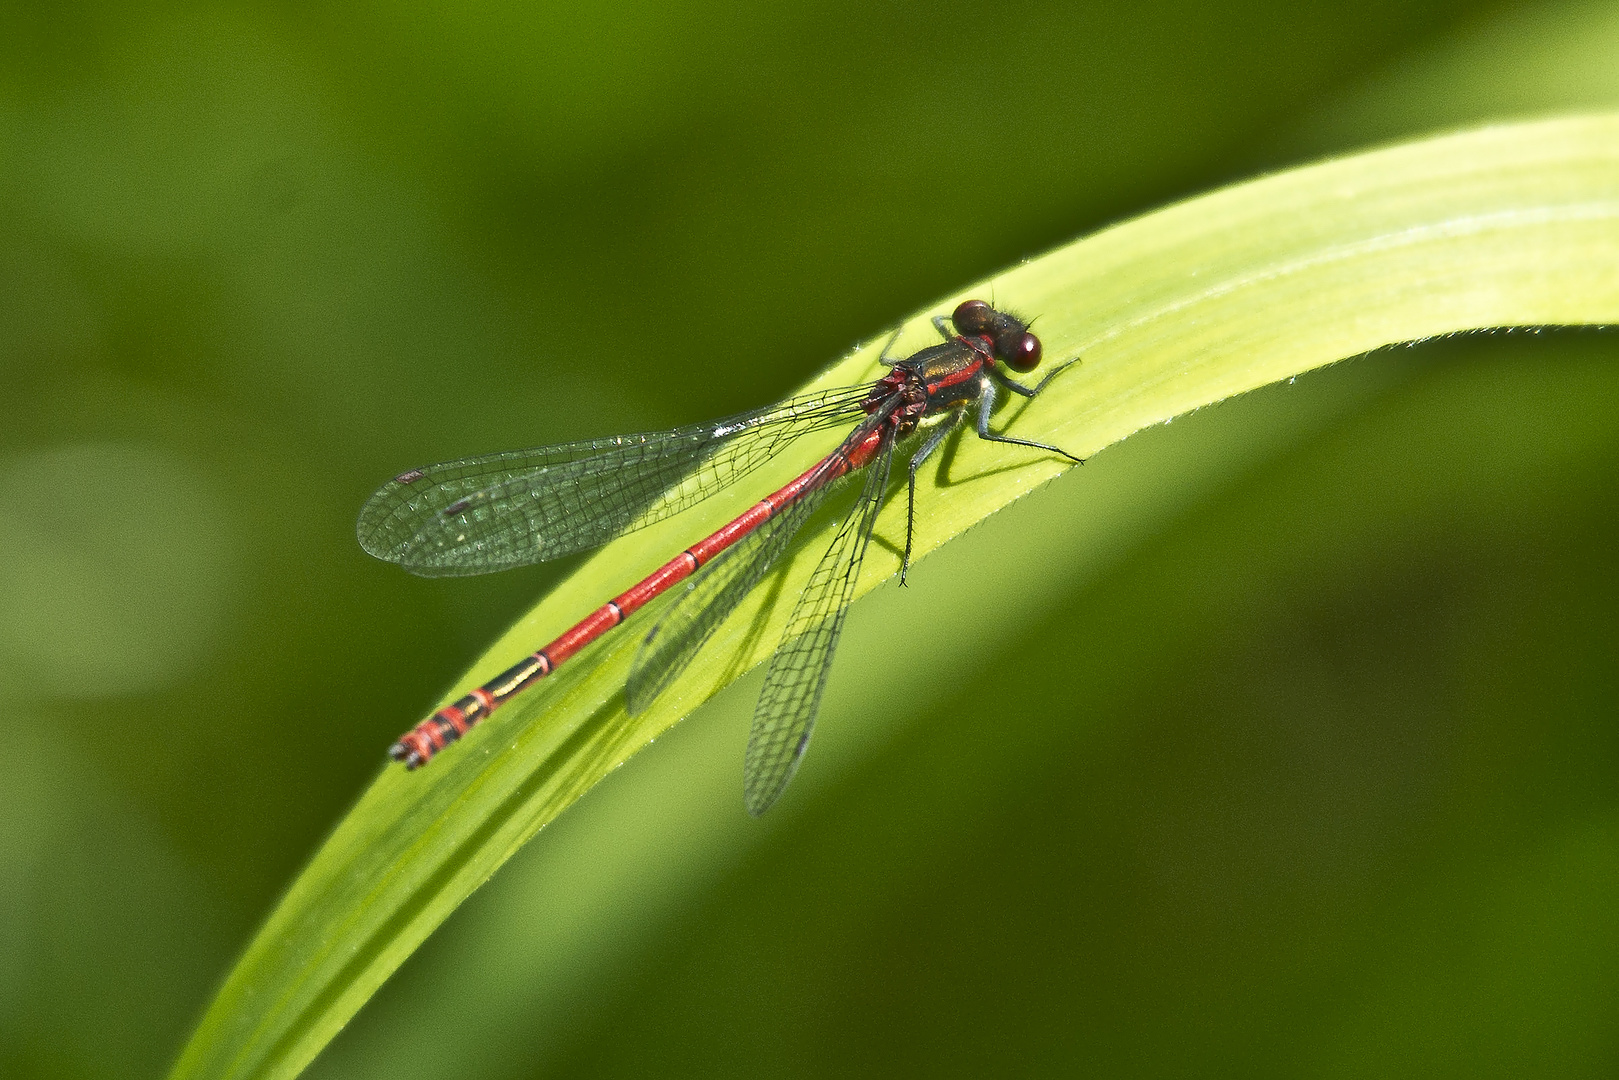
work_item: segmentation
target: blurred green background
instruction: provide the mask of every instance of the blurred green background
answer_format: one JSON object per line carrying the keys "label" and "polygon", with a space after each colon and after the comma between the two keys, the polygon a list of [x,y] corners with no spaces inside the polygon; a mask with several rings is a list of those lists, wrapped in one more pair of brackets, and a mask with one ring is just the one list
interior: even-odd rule
{"label": "blurred green background", "polygon": [[[568,564],[476,580],[422,582],[360,554],[352,520],[373,486],[402,468],[449,456],[706,419],[783,396],[823,363],[933,299],[1104,223],[1254,172],[1468,122],[1619,105],[1619,8],[1611,4],[1239,4],[661,5],[656,4],[0,4],[0,689],[7,729],[0,794],[0,1076],[161,1076],[259,920],[381,763],[384,747]],[[759,823],[741,812],[740,761],[758,676],[743,680],[623,768],[538,837],[416,954],[310,1070],[317,1077],[992,1075],[1610,1076],[1619,1073],[1619,548],[1619,338],[1595,330],[1479,336],[1383,351],[1145,432],[993,519],[855,608],[807,765],[782,803]],[[1038,535],[1064,545],[1036,590],[959,587]]]}

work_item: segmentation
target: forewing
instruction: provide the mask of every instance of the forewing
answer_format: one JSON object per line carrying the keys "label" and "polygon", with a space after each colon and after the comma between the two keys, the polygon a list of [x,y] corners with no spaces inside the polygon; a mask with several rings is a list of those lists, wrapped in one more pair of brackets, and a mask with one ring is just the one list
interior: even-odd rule
{"label": "forewing", "polygon": [[752,471],[790,440],[808,432],[848,422],[867,391],[862,387],[848,387],[804,396],[724,420],[651,433],[614,437],[466,459],[409,471],[380,488],[363,509],[356,531],[363,549],[422,576],[456,576],[489,572],[551,559],[592,547],[681,511]]}
{"label": "forewing", "polygon": [[837,643],[887,483],[892,454],[892,442],[870,466],[861,495],[813,573],[790,618],[780,647],[771,659],[753,719],[744,767],[744,795],[747,808],[755,817],[764,813],[779,797],[798,767],[811,733]]}

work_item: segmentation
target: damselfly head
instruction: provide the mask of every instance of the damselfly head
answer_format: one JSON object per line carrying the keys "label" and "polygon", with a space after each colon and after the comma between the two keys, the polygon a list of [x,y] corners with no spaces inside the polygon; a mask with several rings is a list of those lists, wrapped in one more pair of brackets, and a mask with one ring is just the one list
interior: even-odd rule
{"label": "damselfly head", "polygon": [[1013,370],[1026,373],[1035,369],[1040,362],[1042,355],[1042,346],[1038,338],[1019,323],[1017,331],[997,336],[994,340],[995,354]]}
{"label": "damselfly head", "polygon": [[976,299],[962,302],[952,314],[952,321],[958,332],[965,336],[988,335],[995,321],[1002,316],[988,304]]}
{"label": "damselfly head", "polygon": [[957,306],[951,320],[962,336],[985,338],[990,342],[995,356],[1015,372],[1030,372],[1040,363],[1042,348],[1039,339],[1029,331],[1027,325],[1014,316],[997,310],[981,300],[968,300]]}

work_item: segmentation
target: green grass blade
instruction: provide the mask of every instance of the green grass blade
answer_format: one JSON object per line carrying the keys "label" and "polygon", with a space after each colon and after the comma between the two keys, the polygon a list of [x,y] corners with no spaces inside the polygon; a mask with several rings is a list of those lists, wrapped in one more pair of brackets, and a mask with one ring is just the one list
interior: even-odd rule
{"label": "green grass blade", "polygon": [[[1380,346],[1479,327],[1619,322],[1619,116],[1598,116],[1501,127],[1414,143],[1267,177],[1180,204],[1089,237],[968,290],[1038,319],[1048,358],[1085,357],[1037,402],[1004,407],[996,426],[1084,454],[1196,407]],[[229,977],[175,1068],[174,1077],[291,1077],[298,1073],[423,939],[529,837],[610,770],[714,692],[768,655],[828,530],[807,537],[654,708],[632,719],[623,712],[620,688],[639,636],[632,628],[601,643],[494,717],[421,773],[386,768],[302,873]],[[831,433],[795,446],[745,487],[607,547],[531,611],[466,675],[457,694],[504,667],[816,458],[837,440]],[[917,547],[923,554],[1065,469],[1061,461],[967,438],[924,480]],[[881,517],[859,586],[862,594],[897,570],[904,500],[894,500]],[[862,381],[877,372],[875,344],[853,354],[816,380],[815,387]],[[899,349],[919,348],[933,334],[922,315],[908,324]],[[462,1002],[446,1002],[430,1023],[453,1023]],[[947,312],[958,296],[923,314]]]}

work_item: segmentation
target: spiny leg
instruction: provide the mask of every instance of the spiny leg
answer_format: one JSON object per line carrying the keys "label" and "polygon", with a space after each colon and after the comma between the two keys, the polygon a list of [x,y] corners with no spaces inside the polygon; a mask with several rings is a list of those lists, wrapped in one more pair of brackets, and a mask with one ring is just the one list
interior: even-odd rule
{"label": "spiny leg", "polygon": [[989,368],[989,372],[1002,386],[1015,393],[1028,398],[1033,398],[1046,388],[1049,383],[1065,370],[1081,361],[1077,357],[1058,365],[1045,375],[1043,379],[1033,388],[1022,385],[1011,379],[994,367]]}
{"label": "spiny leg", "polygon": [[[983,440],[1040,449],[1061,455],[1079,464],[1083,464],[1085,460],[1053,445],[996,434],[990,431],[989,422],[996,400],[994,382],[986,383],[981,397],[976,429],[979,438]],[[1040,391],[1057,372],[1052,372],[1041,384],[1032,390],[1026,387],[1016,387],[1026,396],[1032,396]],[[998,382],[1015,386],[997,372],[992,370]]]}
{"label": "spiny leg", "polygon": [[942,443],[947,436],[962,424],[966,414],[964,408],[957,408],[949,419],[939,424],[922,447],[911,459],[908,472],[907,532],[899,584],[905,586],[911,554],[914,529],[914,512],[916,477],[919,470],[928,458]]}
{"label": "spiny leg", "polygon": [[895,328],[887,340],[879,358],[880,363],[891,366],[899,359],[891,356],[889,352],[905,328],[902,325]]}

